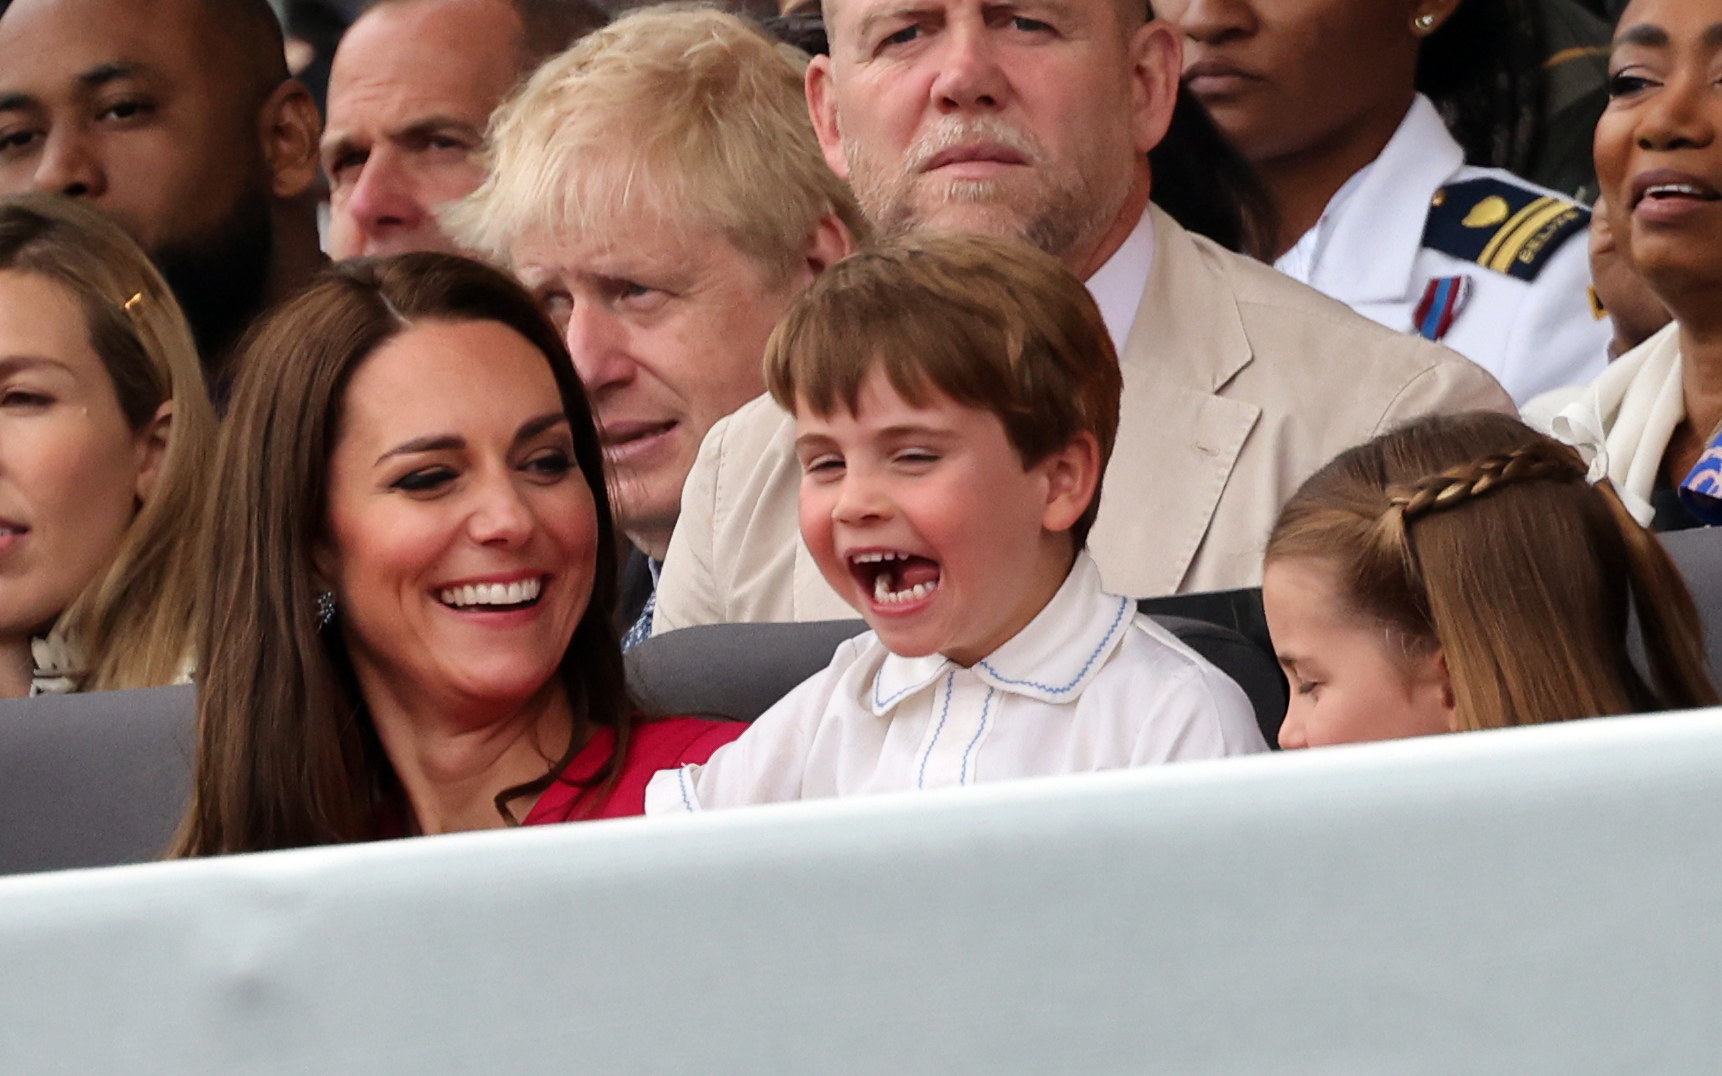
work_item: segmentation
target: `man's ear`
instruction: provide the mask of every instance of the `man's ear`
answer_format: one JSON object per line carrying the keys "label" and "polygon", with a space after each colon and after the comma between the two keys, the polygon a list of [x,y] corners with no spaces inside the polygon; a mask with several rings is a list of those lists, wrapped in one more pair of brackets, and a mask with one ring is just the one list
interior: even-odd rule
{"label": "man's ear", "polygon": [[1180,88],[1182,61],[1182,38],[1170,23],[1163,19],[1155,19],[1144,24],[1133,33],[1131,40],[1135,149],[1144,154],[1158,146],[1169,128]]}
{"label": "man's ear", "polygon": [[821,218],[808,238],[805,253],[804,269],[796,283],[798,288],[807,286],[824,271],[853,252],[856,246],[855,240],[848,226],[835,214],[826,214]]}
{"label": "man's ear", "polygon": [[811,121],[824,156],[831,170],[845,180],[850,180],[849,167],[843,152],[831,58],[825,55],[812,57],[806,72],[804,85]]}
{"label": "man's ear", "polygon": [[1079,432],[1071,441],[1042,460],[1034,469],[1040,471],[1046,480],[1046,502],[1042,522],[1044,530],[1057,532],[1068,531],[1085,512],[1094,498],[1101,476],[1100,450],[1097,439],[1092,432],[1084,430]]}
{"label": "man's ear", "polygon": [[134,436],[138,467],[135,495],[139,503],[147,503],[153,493],[158,481],[168,445],[173,412],[173,400],[163,401],[154,414]]}
{"label": "man's ear", "polygon": [[309,90],[297,79],[287,79],[271,94],[260,115],[260,131],[265,163],[271,178],[271,193],[277,200],[290,200],[302,194],[316,182],[319,166],[318,151],[321,132],[321,119]]}

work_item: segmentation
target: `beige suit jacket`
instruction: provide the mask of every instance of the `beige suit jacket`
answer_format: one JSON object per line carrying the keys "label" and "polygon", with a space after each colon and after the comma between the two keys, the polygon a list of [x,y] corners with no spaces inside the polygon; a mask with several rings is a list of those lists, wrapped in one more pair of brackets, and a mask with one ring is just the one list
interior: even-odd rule
{"label": "beige suit jacket", "polygon": [[[1446,348],[1384,328],[1268,267],[1192,235],[1155,207],[1155,260],[1121,360],[1123,383],[1120,428],[1089,545],[1109,592],[1137,597],[1260,585],[1262,547],[1280,508],[1304,479],[1339,452],[1417,415],[1477,409],[1516,413],[1510,399],[1486,371]],[[713,427],[684,488],[682,510],[660,579],[654,625],[657,632],[704,623],[735,621],[811,621],[856,615],[827,585],[798,533],[799,468],[793,452],[793,419],[763,396]]]}

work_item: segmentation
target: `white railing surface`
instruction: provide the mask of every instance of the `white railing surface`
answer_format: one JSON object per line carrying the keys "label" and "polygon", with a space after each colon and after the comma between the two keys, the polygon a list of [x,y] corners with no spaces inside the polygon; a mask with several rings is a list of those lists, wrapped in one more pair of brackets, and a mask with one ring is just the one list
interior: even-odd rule
{"label": "white railing surface", "polygon": [[637,820],[0,879],[0,1073],[785,1073],[1712,1072],[1722,1068],[1722,711],[1469,735],[896,797],[758,808],[677,821]]}

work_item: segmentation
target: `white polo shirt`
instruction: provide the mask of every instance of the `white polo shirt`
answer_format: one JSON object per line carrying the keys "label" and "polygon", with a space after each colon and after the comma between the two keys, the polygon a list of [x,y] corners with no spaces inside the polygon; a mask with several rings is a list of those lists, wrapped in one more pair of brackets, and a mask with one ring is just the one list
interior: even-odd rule
{"label": "white polo shirt", "polygon": [[841,644],[828,667],[803,683],[759,718],[739,739],[718,749],[706,764],[656,773],[646,789],[648,815],[754,803],[876,793],[1117,768],[1265,751],[1249,700],[1236,683],[1143,614],[1126,598],[1103,593],[1094,562],[1083,552],[1060,589],[1029,626],[969,669],[938,655],[911,658],[892,654],[871,631]]}

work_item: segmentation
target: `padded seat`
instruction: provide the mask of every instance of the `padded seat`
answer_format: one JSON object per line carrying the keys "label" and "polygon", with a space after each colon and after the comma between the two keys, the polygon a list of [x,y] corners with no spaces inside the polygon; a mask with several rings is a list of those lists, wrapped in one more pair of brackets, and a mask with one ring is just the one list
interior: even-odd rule
{"label": "padded seat", "polygon": [[189,802],[195,742],[195,689],[186,685],[150,689],[0,700],[0,874],[145,862],[159,859],[166,850]]}
{"label": "padded seat", "polygon": [[1704,628],[1706,653],[1712,681],[1722,688],[1722,526],[1658,533],[1659,538],[1682,574],[1695,603]]}
{"label": "padded seat", "polygon": [[[682,629],[648,639],[627,653],[629,685],[648,712],[713,715],[750,722],[803,681],[827,665],[837,645],[867,629],[859,619],[810,623],[762,623],[705,625]],[[1155,614],[1154,619],[1236,681],[1250,699],[1265,738],[1273,745],[1286,707],[1286,685],[1271,654],[1232,628],[1187,617]]]}

